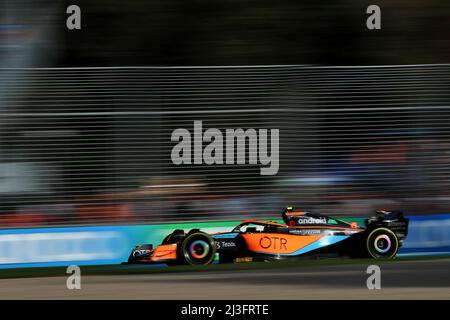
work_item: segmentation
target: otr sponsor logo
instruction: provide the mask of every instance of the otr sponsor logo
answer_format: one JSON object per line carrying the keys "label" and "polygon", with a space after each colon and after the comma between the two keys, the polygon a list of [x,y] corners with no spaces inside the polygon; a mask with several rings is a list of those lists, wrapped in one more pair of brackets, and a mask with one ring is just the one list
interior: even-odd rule
{"label": "otr sponsor logo", "polygon": [[287,240],[286,238],[276,237],[271,237],[265,236],[261,238],[260,239],[259,243],[262,248],[266,249],[270,248],[271,249],[276,249],[287,250]]}
{"label": "otr sponsor logo", "polygon": [[[176,165],[206,164],[209,165],[243,165],[248,164],[265,166],[260,168],[260,175],[277,175],[279,167],[279,129],[261,129],[257,130],[250,128],[244,131],[243,129],[226,129],[224,134],[217,128],[210,128],[204,131],[202,127],[202,121],[194,121],[194,130],[193,139],[189,130],[182,128],[177,129],[172,132],[171,141],[178,142],[173,148],[171,154],[171,160]],[[270,132],[270,156],[268,150],[269,130]],[[209,143],[203,148],[203,142]],[[191,151],[193,147],[193,156]]]}

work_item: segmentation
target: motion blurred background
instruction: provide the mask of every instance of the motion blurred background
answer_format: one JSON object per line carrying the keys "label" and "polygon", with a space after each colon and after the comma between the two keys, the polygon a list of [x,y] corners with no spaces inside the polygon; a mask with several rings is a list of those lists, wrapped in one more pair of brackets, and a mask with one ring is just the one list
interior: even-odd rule
{"label": "motion blurred background", "polygon": [[[450,2],[443,0],[354,1],[338,0],[328,3],[313,1],[224,0],[218,1],[109,0],[61,1],[2,0],[0,4],[0,227],[126,223],[135,224],[169,221],[222,220],[250,217],[276,217],[285,205],[292,204],[299,208],[344,216],[367,216],[377,209],[400,209],[409,214],[445,213],[450,211],[450,64]],[[171,161],[171,132],[179,127],[193,131],[193,120],[203,120],[203,128],[280,128],[280,170],[276,176],[260,176],[259,167],[254,165],[212,166],[203,165],[175,166]],[[66,8],[72,3],[81,7],[82,29],[70,31],[66,27]],[[382,30],[368,30],[366,9],[371,3],[381,6]]]}

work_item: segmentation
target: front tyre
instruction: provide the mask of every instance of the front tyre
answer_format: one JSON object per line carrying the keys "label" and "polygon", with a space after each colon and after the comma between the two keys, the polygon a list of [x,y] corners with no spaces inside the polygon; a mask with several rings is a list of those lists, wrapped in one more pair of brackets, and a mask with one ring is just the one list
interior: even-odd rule
{"label": "front tyre", "polygon": [[216,251],[216,247],[215,240],[209,235],[205,233],[201,232],[197,232],[189,235],[185,238],[181,245],[180,255],[186,264],[193,265],[204,265],[211,264],[214,260]]}
{"label": "front tyre", "polygon": [[399,247],[399,242],[397,237],[395,233],[387,228],[380,227],[372,230],[367,236],[366,245],[368,253],[371,257],[376,259],[381,258],[387,258],[387,259],[395,257],[398,251]]}

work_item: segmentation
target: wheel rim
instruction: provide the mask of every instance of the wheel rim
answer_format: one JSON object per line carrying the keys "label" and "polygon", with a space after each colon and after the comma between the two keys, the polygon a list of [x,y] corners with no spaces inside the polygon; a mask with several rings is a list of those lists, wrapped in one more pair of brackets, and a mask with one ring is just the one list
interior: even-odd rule
{"label": "wheel rim", "polygon": [[391,240],[388,235],[382,234],[384,235],[380,235],[374,239],[374,247],[376,251],[382,254],[387,252],[390,250],[392,243],[391,245]]}
{"label": "wheel rim", "polygon": [[397,237],[394,232],[387,228],[377,228],[372,230],[368,236],[366,244],[368,252],[372,258],[393,258],[397,254],[399,247],[399,242]]}
{"label": "wheel rim", "polygon": [[189,247],[189,254],[195,259],[201,259],[205,258],[208,254],[210,249],[209,248],[209,244],[206,242],[202,240],[196,240],[191,243]]}

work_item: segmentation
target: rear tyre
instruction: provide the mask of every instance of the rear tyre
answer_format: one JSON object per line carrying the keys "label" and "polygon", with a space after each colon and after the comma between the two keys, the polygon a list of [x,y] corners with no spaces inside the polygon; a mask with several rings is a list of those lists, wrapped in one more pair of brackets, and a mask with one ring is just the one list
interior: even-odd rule
{"label": "rear tyre", "polygon": [[211,264],[214,260],[216,251],[216,247],[215,240],[209,235],[205,233],[201,232],[196,232],[187,236],[184,240],[181,245],[180,252],[180,256],[183,261],[187,264],[192,265],[204,265]]}
{"label": "rear tyre", "polygon": [[379,227],[371,230],[367,237],[366,243],[367,251],[370,256],[371,257],[376,259],[381,258],[387,258],[387,259],[395,257],[398,251],[399,247],[399,242],[397,237],[394,232],[387,228]]}

